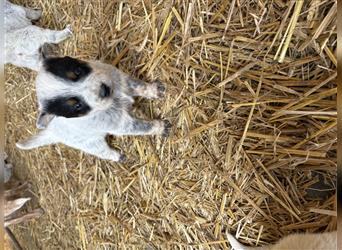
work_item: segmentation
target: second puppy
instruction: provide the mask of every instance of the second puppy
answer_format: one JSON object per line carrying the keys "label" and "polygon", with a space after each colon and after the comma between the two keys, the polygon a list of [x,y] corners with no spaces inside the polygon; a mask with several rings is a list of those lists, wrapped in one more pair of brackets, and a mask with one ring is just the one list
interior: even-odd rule
{"label": "second puppy", "polygon": [[17,66],[24,67],[37,71],[40,63],[39,52],[40,48],[46,43],[58,44],[68,38],[72,35],[71,29],[69,25],[63,30],[56,30],[44,29],[32,24],[33,21],[37,21],[41,16],[41,10],[36,10],[13,4],[6,0],[4,4],[5,28],[5,63],[10,63]]}

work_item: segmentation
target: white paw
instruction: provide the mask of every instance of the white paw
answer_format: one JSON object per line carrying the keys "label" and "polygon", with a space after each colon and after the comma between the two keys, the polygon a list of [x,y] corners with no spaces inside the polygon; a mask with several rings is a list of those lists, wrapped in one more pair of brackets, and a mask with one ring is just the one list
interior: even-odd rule
{"label": "white paw", "polygon": [[73,34],[72,26],[69,24],[69,26],[68,24],[64,30],[65,31],[70,35],[68,36],[72,36]]}

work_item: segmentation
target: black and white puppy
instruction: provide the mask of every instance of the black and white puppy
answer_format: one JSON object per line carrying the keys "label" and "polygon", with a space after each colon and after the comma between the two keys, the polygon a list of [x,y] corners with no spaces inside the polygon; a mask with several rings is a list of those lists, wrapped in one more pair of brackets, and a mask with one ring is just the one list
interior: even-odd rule
{"label": "black and white puppy", "polygon": [[25,67],[37,71],[39,67],[40,60],[39,55],[40,55],[39,50],[43,44],[48,43],[58,44],[72,35],[71,29],[69,25],[64,29],[60,31],[45,29],[39,27],[32,24],[32,22],[40,19],[42,12],[41,10],[36,10],[20,6],[13,4],[6,0],[4,4],[5,20],[5,63],[9,63],[21,67]]}
{"label": "black and white puppy", "polygon": [[152,99],[165,97],[165,86],[158,81],[150,84],[134,79],[111,65],[95,61],[83,61],[66,56],[67,57],[52,57],[44,59],[36,80],[37,97],[39,105],[39,116],[37,120],[37,127],[43,129],[36,135],[25,141],[16,144],[20,149],[30,149],[49,144],[61,143],[101,158],[116,161],[121,161],[125,159],[124,155],[109,147],[105,139],[106,134],[119,135],[168,135],[171,126],[167,120],[143,120],[135,118],[130,114],[131,107],[134,101],[133,96],[140,96]]}

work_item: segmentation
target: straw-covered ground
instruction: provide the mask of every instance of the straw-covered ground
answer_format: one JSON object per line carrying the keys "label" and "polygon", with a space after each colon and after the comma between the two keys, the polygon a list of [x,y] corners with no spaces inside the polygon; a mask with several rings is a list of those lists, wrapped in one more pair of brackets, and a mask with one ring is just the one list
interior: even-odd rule
{"label": "straw-covered ground", "polygon": [[[226,231],[239,235],[239,241],[253,245],[270,243],[289,233],[301,231],[317,232],[336,229],[335,195],[336,157],[336,0],[287,1],[283,0],[210,0],[126,1],[16,0],[22,5],[42,8],[44,12],[39,26],[62,30],[67,24],[72,24],[74,36],[60,46],[63,53],[82,59],[99,59],[115,65],[122,70],[144,80],[160,79],[168,88],[165,100],[138,100],[139,115],[151,118],[166,117],[173,123],[172,136],[165,140],[158,137],[133,137],[109,138],[110,144],[126,152],[129,161],[124,164],[101,160],[62,145],[49,146],[26,152],[15,149],[15,142],[34,133],[37,110],[34,85],[35,73],[10,66],[6,66],[6,139],[6,150],[18,176],[32,183],[32,196],[36,198],[28,206],[28,210],[42,206],[46,213],[40,219],[12,227],[22,245],[30,249],[231,249],[226,240]],[[319,188],[330,189],[321,195],[307,189],[317,181]]]}

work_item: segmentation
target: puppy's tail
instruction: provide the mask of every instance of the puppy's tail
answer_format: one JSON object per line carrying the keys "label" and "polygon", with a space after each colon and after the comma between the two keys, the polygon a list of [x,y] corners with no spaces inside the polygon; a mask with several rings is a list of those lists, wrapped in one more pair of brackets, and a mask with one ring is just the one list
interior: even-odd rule
{"label": "puppy's tail", "polygon": [[231,246],[234,250],[264,250],[268,250],[269,248],[268,246],[262,247],[249,247],[244,245],[237,241],[235,237],[232,235],[228,233],[226,233],[227,238]]}

